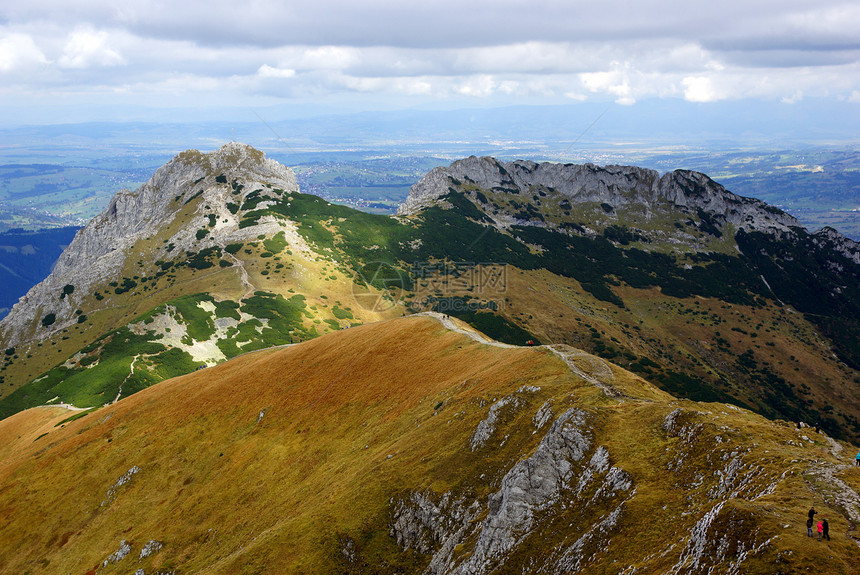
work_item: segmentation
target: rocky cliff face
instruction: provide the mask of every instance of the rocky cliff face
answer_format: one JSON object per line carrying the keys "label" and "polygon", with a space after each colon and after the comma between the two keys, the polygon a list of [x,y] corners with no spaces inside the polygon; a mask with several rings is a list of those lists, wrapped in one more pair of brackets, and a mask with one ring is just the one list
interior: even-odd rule
{"label": "rocky cliff face", "polygon": [[[632,478],[625,471],[610,465],[610,452],[603,446],[595,447],[592,427],[588,424],[588,414],[574,408],[567,410],[556,419],[533,453],[515,464],[502,478],[499,489],[488,497],[485,511],[477,500],[468,504],[445,493],[437,505],[427,493],[413,493],[394,504],[391,532],[400,545],[427,554],[435,550],[427,571],[434,574],[451,573],[464,574],[487,573],[501,566],[526,540],[540,538],[550,517],[571,506],[576,506],[590,515],[589,522],[578,522],[579,533],[564,545],[534,562],[536,568],[550,572],[576,571],[585,558],[585,546],[596,538],[606,538],[620,520],[625,501],[633,492]],[[458,561],[453,552],[471,540],[475,547],[465,561]],[[483,514],[483,521],[476,521]]]}
{"label": "rocky cliff face", "polygon": [[[0,323],[0,336],[7,346],[13,347],[29,340],[39,339],[75,323],[78,304],[98,286],[119,278],[133,247],[139,241],[166,233],[158,253],[151,254],[153,260],[184,250],[199,250],[271,231],[259,227],[240,229],[238,216],[228,208],[230,202],[240,204],[255,190],[269,191],[275,188],[288,192],[298,190],[294,172],[247,145],[231,143],[212,153],[206,154],[193,150],[183,152],[159,169],[150,180],[134,191],[123,190],[116,194],[104,211],[82,229],[61,256],[50,276],[29,291]],[[188,222],[174,230],[167,231],[178,215],[190,210]],[[195,236],[197,229],[205,228],[214,216],[212,232],[200,239]],[[265,206],[265,199],[256,206]]]}
{"label": "rocky cliff face", "polygon": [[[616,208],[634,205],[654,212],[669,211],[695,213],[699,210],[719,219],[718,225],[730,224],[749,231],[772,231],[787,232],[803,226],[794,218],[760,201],[735,195],[703,174],[679,169],[660,176],[656,171],[630,166],[607,166],[542,163],[521,160],[507,163],[491,158],[473,156],[433,170],[424,178],[413,186],[407,199],[399,208],[399,215],[410,215],[436,203],[452,189],[472,185],[484,190],[509,194],[530,200],[536,191],[559,196],[573,204],[596,203]],[[503,223],[505,218],[494,218]]]}
{"label": "rocky cliff face", "polygon": [[860,243],[847,238],[834,229],[829,227],[824,227],[813,235],[813,240],[816,245],[820,247],[828,248],[841,254],[855,263],[860,265]]}

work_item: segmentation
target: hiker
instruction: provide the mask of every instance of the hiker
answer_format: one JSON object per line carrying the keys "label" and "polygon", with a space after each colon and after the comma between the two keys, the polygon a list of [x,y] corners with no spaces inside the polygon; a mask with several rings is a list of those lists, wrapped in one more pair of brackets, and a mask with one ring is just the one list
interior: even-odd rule
{"label": "hiker", "polygon": [[859,468],[860,466],[860,451],[859,449],[856,458],[856,464]]}
{"label": "hiker", "polygon": [[813,528],[812,530],[813,524],[813,520],[810,516],[810,518],[808,518],[806,523],[807,529],[807,536],[809,537],[813,537]]}
{"label": "hiker", "polygon": [[808,512],[808,517],[810,520],[814,520],[814,516],[816,513],[816,512],[813,505]]}
{"label": "hiker", "polygon": [[829,526],[828,522],[825,517],[821,522],[823,537],[825,538],[829,541],[830,540],[829,531]]}
{"label": "hiker", "polygon": [[823,526],[822,521],[819,521],[817,525],[818,541],[822,541],[823,530]]}
{"label": "hiker", "polygon": [[815,427],[815,431],[816,433],[820,433],[820,424],[817,422],[816,421]]}

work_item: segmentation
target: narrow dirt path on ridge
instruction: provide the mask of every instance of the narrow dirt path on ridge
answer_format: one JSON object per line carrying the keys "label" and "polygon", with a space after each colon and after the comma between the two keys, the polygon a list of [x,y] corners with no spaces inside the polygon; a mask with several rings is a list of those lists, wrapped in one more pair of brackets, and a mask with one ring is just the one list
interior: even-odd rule
{"label": "narrow dirt path on ridge", "polygon": [[[601,389],[606,396],[614,398],[621,398],[623,394],[611,385],[614,377],[611,369],[607,363],[599,358],[589,355],[582,351],[563,344],[540,346],[547,348],[568,365],[572,372],[590,383]],[[587,361],[592,368],[589,374],[577,364],[576,360]]]}
{"label": "narrow dirt path on ridge", "polygon": [[[602,390],[607,397],[618,398],[623,396],[612,384],[614,377],[610,366],[603,360],[564,344],[556,344],[554,345],[542,345],[536,347],[548,349],[565,363],[574,374]],[[504,348],[515,348],[522,347],[496,341],[475,330],[465,328],[457,324],[448,315],[437,312],[427,311],[416,314],[432,317],[438,321],[446,328],[466,336],[479,343]],[[585,371],[575,360],[586,361],[590,366],[590,373]]]}
{"label": "narrow dirt path on ridge", "polygon": [[446,328],[452,331],[465,335],[470,338],[479,343],[496,347],[507,348],[516,348],[521,346],[502,343],[487,337],[479,332],[458,326],[448,315],[437,312],[429,311],[413,314],[415,315],[432,317],[440,322]]}

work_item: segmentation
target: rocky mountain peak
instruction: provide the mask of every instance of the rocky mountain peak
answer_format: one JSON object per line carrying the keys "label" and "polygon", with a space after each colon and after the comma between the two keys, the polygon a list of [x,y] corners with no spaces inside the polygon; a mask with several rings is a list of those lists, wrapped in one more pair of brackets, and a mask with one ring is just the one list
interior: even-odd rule
{"label": "rocky mountain peak", "polygon": [[[119,278],[133,247],[137,242],[163,236],[150,256],[153,261],[173,250],[197,251],[265,232],[258,227],[252,230],[240,228],[236,209],[252,193],[262,194],[256,204],[262,207],[270,190],[295,191],[299,188],[292,170],[266,157],[264,153],[244,144],[231,142],[211,153],[189,150],[182,152],[156,171],[150,180],[134,190],[123,189],[116,194],[102,213],[92,219],[77,235],[59,259],[52,273],[23,297],[0,323],[0,335],[9,347],[31,339],[40,339],[55,331],[74,324],[79,302],[92,293],[92,287]],[[207,227],[219,232],[197,237],[196,232]],[[171,226],[181,213],[188,219],[182,226]]]}
{"label": "rocky mountain peak", "polygon": [[[686,170],[677,170],[661,175],[653,170],[632,166],[582,164],[538,163],[527,161],[502,162],[494,158],[475,156],[453,162],[450,166],[436,168],[412,187],[409,196],[397,211],[401,215],[411,215],[437,203],[451,191],[471,188],[519,196],[529,203],[537,189],[543,195],[555,195],[573,205],[594,204],[615,208],[629,206],[644,207],[646,219],[660,212],[679,214],[703,212],[711,218],[719,218],[718,226],[729,224],[748,231],[769,231],[788,232],[803,226],[794,218],[761,201],[736,195],[702,173]],[[502,226],[517,222],[489,213]],[[532,221],[530,225],[543,225]]]}
{"label": "rocky mountain peak", "polygon": [[830,247],[855,263],[860,264],[860,243],[852,240],[844,236],[832,227],[826,226],[813,235],[815,241],[818,245]]}

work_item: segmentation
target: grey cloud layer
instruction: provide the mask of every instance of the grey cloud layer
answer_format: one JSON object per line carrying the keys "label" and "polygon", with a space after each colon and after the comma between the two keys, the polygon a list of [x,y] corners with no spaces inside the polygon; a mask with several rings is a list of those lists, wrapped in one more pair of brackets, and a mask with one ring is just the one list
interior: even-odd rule
{"label": "grey cloud layer", "polygon": [[365,1],[321,0],[310,2],[259,0],[243,3],[230,0],[169,2],[161,1],[136,2],[31,0],[0,8],[0,15],[8,24],[53,21],[70,27],[79,24],[124,29],[138,36],[190,41],[207,46],[237,45],[267,47],[295,45],[389,46],[415,48],[456,48],[530,42],[569,42],[671,38],[681,41],[697,41],[714,50],[735,47],[762,49],[800,46],[809,49],[857,49],[858,43],[857,26],[860,22],[860,6],[854,0],[759,0],[689,1],[673,0],[632,2],[628,0],[576,1],[452,0],[409,2],[385,0]]}
{"label": "grey cloud layer", "polygon": [[133,2],[32,0],[0,6],[0,98],[25,100],[32,93],[123,95],[145,91],[187,102],[206,94],[211,98],[239,99],[256,95],[276,99],[329,96],[347,93],[398,97],[453,98],[549,98],[564,99],[611,98],[623,104],[650,97],[678,97],[701,102],[733,98],[801,99],[804,95],[860,99],[860,5],[854,0],[639,1],[619,0],[592,1],[450,0],[349,2],[332,0],[298,1]]}

